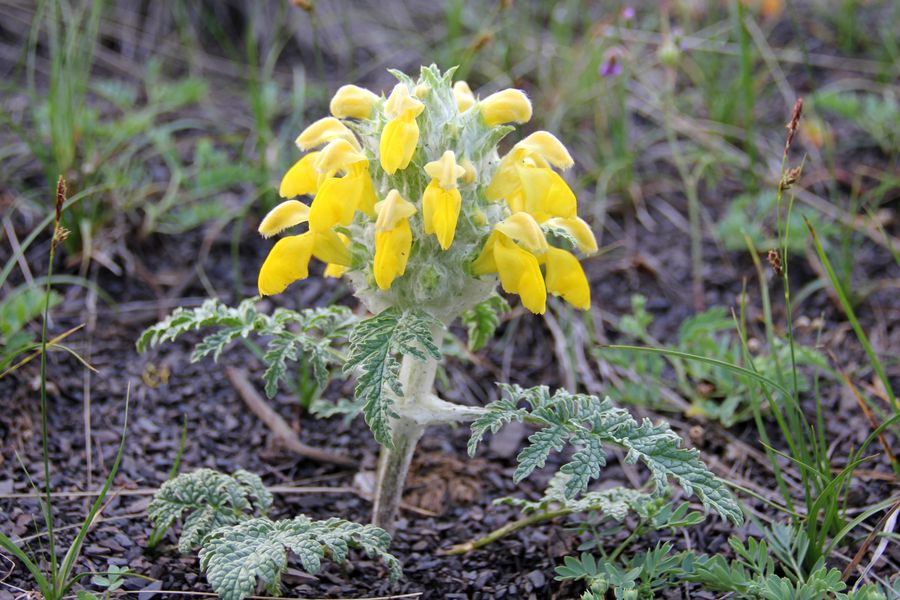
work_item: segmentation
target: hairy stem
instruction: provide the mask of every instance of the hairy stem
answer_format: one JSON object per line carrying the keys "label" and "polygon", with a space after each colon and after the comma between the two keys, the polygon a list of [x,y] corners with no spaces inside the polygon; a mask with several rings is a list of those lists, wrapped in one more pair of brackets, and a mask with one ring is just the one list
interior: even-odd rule
{"label": "hairy stem", "polygon": [[[406,478],[415,448],[428,423],[412,416],[431,401],[438,361],[430,357],[424,362],[410,356],[404,356],[399,377],[403,387],[404,396],[398,399],[394,409],[399,417],[392,419],[392,434],[393,448],[382,447],[379,462],[377,481],[375,490],[372,523],[390,532],[393,532]],[[436,345],[440,345],[444,330],[436,328],[431,332]]]}
{"label": "hairy stem", "polygon": [[573,511],[567,507],[554,510],[535,513],[512,522],[499,528],[480,538],[452,546],[444,554],[453,555],[463,554],[485,546],[517,531],[535,524],[571,514]]}

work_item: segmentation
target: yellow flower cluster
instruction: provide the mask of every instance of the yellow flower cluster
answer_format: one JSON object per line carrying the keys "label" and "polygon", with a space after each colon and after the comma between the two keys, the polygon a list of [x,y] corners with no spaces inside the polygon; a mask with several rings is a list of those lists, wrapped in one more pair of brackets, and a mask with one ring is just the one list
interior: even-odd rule
{"label": "yellow flower cluster", "polygon": [[[398,281],[412,281],[404,276],[409,265],[424,273],[408,286],[427,285],[435,298],[464,289],[449,279],[480,278],[496,274],[505,292],[519,294],[525,307],[538,314],[545,311],[547,293],[560,296],[581,310],[590,308],[590,288],[578,259],[570,252],[596,253],[596,242],[588,225],[577,216],[576,197],[557,171],[569,169],[574,163],[566,148],[551,134],[541,130],[519,141],[502,159],[496,153],[496,142],[512,128],[503,124],[528,122],[532,115],[532,104],[521,90],[507,89],[478,100],[463,80],[450,87],[450,78],[429,67],[417,83],[404,76],[386,98],[352,84],[341,87],[330,102],[331,115],[307,126],[295,142],[306,153],[284,176],[279,192],[286,200],[264,218],[258,230],[265,238],[307,222],[307,232],[282,238],[274,245],[260,271],[258,283],[260,295],[280,294],[290,283],[307,277],[311,256],[327,263],[326,276],[342,276],[346,271],[364,273],[363,284],[383,293],[395,292]],[[423,301],[415,288],[406,300],[411,304]],[[309,206],[292,197],[313,195]],[[433,291],[445,277],[447,289]]]}

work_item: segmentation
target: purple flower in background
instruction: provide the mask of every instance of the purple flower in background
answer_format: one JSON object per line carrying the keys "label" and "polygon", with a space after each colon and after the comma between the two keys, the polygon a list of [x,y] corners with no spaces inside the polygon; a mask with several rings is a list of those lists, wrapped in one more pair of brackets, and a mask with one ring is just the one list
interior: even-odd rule
{"label": "purple flower in background", "polygon": [[621,11],[620,16],[623,21],[631,21],[635,16],[635,12],[634,8],[630,6],[625,6]]}
{"label": "purple flower in background", "polygon": [[622,67],[620,59],[621,51],[618,47],[610,48],[605,54],[603,62],[599,69],[599,74],[605,78],[612,78],[622,74]]}

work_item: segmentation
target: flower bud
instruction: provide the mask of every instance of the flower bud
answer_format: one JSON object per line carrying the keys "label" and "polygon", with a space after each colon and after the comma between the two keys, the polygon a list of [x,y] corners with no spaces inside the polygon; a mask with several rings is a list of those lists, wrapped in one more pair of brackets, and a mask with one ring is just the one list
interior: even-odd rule
{"label": "flower bud", "polygon": [[676,67],[680,60],[680,51],[676,43],[671,38],[667,38],[663,44],[657,49],[657,59],[664,65],[670,67]]}
{"label": "flower bud", "polygon": [[464,81],[461,80],[454,83],[452,90],[454,95],[458,110],[461,113],[467,110],[477,102],[468,84]]}
{"label": "flower bud", "polygon": [[368,119],[371,115],[372,109],[375,103],[379,100],[379,96],[364,88],[354,85],[344,85],[338,89],[331,101],[330,108],[332,115],[339,118],[349,118]]}
{"label": "flower bud", "polygon": [[461,164],[464,170],[464,173],[461,180],[465,183],[474,183],[477,179],[477,172],[472,162],[468,159],[464,159]]}
{"label": "flower bud", "polygon": [[491,126],[513,122],[522,124],[529,121],[532,115],[532,106],[527,96],[521,90],[509,88],[498,92],[489,96],[480,102],[480,107],[486,123]]}

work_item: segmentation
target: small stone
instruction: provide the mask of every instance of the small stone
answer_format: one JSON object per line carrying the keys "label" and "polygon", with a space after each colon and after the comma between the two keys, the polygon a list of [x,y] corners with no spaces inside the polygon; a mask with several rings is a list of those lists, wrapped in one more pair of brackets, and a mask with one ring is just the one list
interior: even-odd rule
{"label": "small stone", "polygon": [[545,576],[540,570],[535,570],[530,572],[526,575],[527,579],[532,583],[535,589],[539,589],[545,586],[546,582]]}

